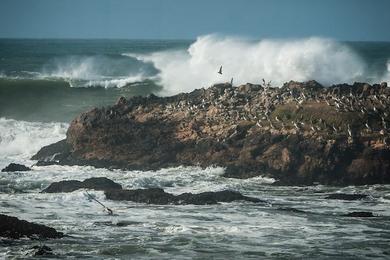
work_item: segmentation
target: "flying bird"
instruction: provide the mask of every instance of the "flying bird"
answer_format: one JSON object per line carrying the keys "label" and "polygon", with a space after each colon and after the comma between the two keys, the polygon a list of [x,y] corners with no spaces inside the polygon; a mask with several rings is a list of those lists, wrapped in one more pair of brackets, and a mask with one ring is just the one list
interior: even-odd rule
{"label": "flying bird", "polygon": [[220,68],[218,72],[218,73],[222,75],[222,66],[220,66]]}

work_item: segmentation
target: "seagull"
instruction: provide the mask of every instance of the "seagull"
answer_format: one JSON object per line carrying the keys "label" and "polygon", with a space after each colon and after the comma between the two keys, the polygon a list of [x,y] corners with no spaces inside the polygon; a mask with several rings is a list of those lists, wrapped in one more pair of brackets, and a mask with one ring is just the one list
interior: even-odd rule
{"label": "seagull", "polygon": [[220,68],[218,72],[218,73],[222,75],[222,66],[220,66]]}

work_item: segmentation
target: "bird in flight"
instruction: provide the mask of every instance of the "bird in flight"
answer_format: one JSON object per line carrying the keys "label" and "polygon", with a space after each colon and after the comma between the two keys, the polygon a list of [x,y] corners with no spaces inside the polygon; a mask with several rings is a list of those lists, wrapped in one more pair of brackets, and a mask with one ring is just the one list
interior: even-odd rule
{"label": "bird in flight", "polygon": [[218,73],[222,75],[222,66],[220,66],[220,68],[218,72]]}

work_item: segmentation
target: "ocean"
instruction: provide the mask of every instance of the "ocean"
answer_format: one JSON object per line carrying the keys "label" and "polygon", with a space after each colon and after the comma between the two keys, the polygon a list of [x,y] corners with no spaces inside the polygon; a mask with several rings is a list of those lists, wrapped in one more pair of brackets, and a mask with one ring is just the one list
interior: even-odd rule
{"label": "ocean", "polygon": [[[298,187],[272,186],[273,179],[259,177],[245,180],[222,178],[223,168],[180,167],[145,172],[101,169],[85,166],[34,166],[32,171],[20,173],[0,173],[0,213],[51,226],[68,235],[62,239],[42,241],[27,240],[13,241],[0,239],[0,258],[13,259],[29,258],[28,251],[32,246],[43,243],[51,247],[59,258],[106,259],[293,259],[384,259],[390,257],[390,185],[374,185],[339,187],[321,185]],[[270,82],[272,86],[278,87],[290,80],[304,81],[314,79],[326,86],[339,83],[367,82],[371,83],[390,82],[390,42],[341,42],[317,37],[302,39],[268,39],[258,40],[212,35],[206,35],[194,40],[64,40],[0,39],[0,170],[13,161],[30,166],[37,162],[29,160],[41,147],[65,138],[67,128],[71,120],[80,113],[95,107],[111,105],[121,96],[127,97],[153,94],[167,96],[209,86],[215,83],[234,80],[234,84]],[[159,187],[171,193],[214,191],[229,189],[267,201],[267,205],[244,202],[225,203],[201,206],[191,205],[180,206],[174,205],[159,206],[106,200],[103,192],[93,191],[89,192],[115,212],[110,217],[82,190],[69,193],[45,194],[39,192],[55,180],[79,180],[101,176],[108,177],[128,189]],[[355,201],[327,200],[326,195],[335,192],[368,194],[367,199]],[[350,218],[341,215],[354,211],[372,211],[376,218]],[[216,73],[223,65],[223,76]]]}

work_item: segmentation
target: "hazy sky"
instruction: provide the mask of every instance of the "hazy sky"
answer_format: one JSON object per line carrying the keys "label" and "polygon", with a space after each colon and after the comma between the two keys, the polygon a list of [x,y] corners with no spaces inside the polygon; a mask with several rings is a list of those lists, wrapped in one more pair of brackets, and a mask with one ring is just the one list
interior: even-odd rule
{"label": "hazy sky", "polygon": [[390,41],[390,0],[235,0],[116,0],[0,0],[0,37],[5,38],[136,38],[193,39],[197,36],[212,33],[218,33],[230,35],[242,35],[255,38],[271,37],[275,38],[317,36],[322,36],[345,40],[374,40]]}

